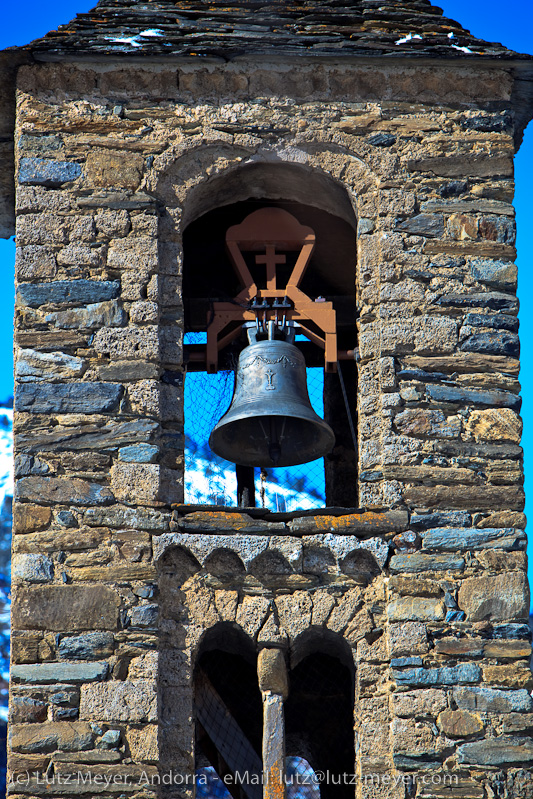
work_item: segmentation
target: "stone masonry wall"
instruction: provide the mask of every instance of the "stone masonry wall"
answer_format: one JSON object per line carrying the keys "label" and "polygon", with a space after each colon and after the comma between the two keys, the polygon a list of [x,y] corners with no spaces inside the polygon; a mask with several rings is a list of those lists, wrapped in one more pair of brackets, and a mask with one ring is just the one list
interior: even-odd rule
{"label": "stone masonry wall", "polygon": [[[508,109],[513,80],[505,70],[346,66],[303,61],[292,65],[183,63],[175,69],[118,64],[36,65],[19,70],[17,127],[16,486],[13,556],[14,581],[10,763],[12,796],[156,795],[151,776],[164,769],[193,771],[192,668],[205,630],[223,621],[238,625],[255,643],[292,649],[304,631],[335,633],[351,647],[356,668],[357,797],[455,796],[472,799],[533,797],[533,718],[523,504],[513,189],[513,119]],[[181,242],[185,225],[223,201],[226,177],[242,176],[242,200],[249,196],[246,166],[291,167],[345,193],[357,220],[359,497],[362,511],[283,520],[222,513],[188,513],[181,507],[183,474]],[[243,565],[224,582],[210,553],[231,550]],[[454,776],[453,793],[415,778],[425,774]],[[71,784],[67,778],[80,771],[98,781]],[[174,785],[167,795],[184,796],[187,791]],[[379,784],[364,782],[368,774],[381,775]],[[327,193],[308,202],[328,204]]]}

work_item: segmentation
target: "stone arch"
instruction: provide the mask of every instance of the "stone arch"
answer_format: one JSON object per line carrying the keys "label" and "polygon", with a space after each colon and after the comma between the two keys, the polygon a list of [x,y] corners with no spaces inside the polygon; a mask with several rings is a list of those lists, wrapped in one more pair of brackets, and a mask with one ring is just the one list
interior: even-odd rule
{"label": "stone arch", "polygon": [[[312,629],[301,634],[292,644],[290,651],[290,692],[285,704],[285,713],[287,744],[287,757],[303,757],[315,771],[329,771],[331,775],[353,774],[355,770],[355,748],[353,719],[354,699],[354,664],[352,652],[343,637],[330,631]],[[321,786],[320,793],[321,797],[353,797],[353,787],[338,782]]]}
{"label": "stone arch", "polygon": [[205,631],[198,649],[194,669],[195,770],[209,766],[215,769],[219,777],[248,769],[260,771],[262,735],[262,702],[257,679],[256,652],[255,645],[237,624],[222,622]]}
{"label": "stone arch", "polygon": [[[205,291],[208,285],[212,297],[227,299],[237,295],[242,287],[225,253],[225,230],[258,208],[258,204],[283,208],[317,231],[317,245],[309,267],[303,278],[302,289],[310,298],[325,295],[335,299],[340,349],[353,350],[356,346],[356,331],[354,323],[356,312],[357,228],[356,197],[350,185],[342,183],[333,169],[328,173],[324,165],[324,153],[309,153],[306,161],[291,158],[295,153],[289,149],[275,158],[258,157],[239,163],[212,164],[212,171],[205,169],[195,185],[191,185],[183,198],[175,197],[182,205],[175,218],[183,260],[183,285],[185,329],[191,332],[204,331],[211,303]],[[325,379],[325,418],[336,434],[337,444],[325,463],[326,505],[357,506],[357,451],[353,444],[341,386],[337,375],[326,374]],[[342,363],[343,377],[353,404],[351,415],[355,415],[357,377],[355,364],[351,361]],[[227,362],[223,368],[231,369],[243,344],[243,340],[224,352]],[[307,366],[321,366],[324,356],[311,346]],[[358,161],[360,189],[364,187],[367,176],[366,167]],[[348,154],[335,152],[336,159],[354,159]],[[167,203],[172,201],[170,193],[164,198]],[[213,391],[213,402],[220,392]],[[203,395],[210,394],[204,385]]]}

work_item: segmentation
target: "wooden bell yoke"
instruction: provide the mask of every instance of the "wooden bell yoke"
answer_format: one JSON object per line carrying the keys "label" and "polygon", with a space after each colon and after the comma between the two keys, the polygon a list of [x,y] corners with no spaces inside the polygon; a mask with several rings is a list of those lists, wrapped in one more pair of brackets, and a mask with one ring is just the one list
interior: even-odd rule
{"label": "wooden bell yoke", "polygon": [[[255,322],[262,330],[266,330],[270,321],[279,326],[289,321],[296,323],[307,338],[324,350],[325,370],[332,373],[337,370],[337,349],[336,316],[332,303],[320,298],[312,301],[299,287],[314,250],[316,238],[312,228],[300,224],[294,216],[281,208],[265,207],[252,213],[240,224],[229,228],[226,234],[226,245],[229,257],[244,287],[231,302],[215,302],[208,316],[206,359],[207,372],[214,373],[218,367],[218,352],[238,336],[244,324]],[[258,287],[242,253],[255,253],[255,264],[266,266],[266,279],[264,287]],[[276,267],[287,262],[286,252],[297,252],[296,261],[285,286],[281,286]]]}

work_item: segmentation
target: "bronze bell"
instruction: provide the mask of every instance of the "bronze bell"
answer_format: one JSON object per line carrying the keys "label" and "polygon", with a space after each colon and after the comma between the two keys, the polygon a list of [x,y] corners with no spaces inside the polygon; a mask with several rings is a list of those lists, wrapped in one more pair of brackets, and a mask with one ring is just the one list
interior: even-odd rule
{"label": "bronze bell", "polygon": [[335,436],[329,425],[320,418],[311,407],[307,387],[305,359],[296,346],[288,341],[274,339],[270,325],[269,339],[256,341],[245,348],[240,354],[231,406],[212,431],[209,440],[209,445],[216,454],[227,460],[243,466],[284,467],[309,462],[330,452],[335,443]]}

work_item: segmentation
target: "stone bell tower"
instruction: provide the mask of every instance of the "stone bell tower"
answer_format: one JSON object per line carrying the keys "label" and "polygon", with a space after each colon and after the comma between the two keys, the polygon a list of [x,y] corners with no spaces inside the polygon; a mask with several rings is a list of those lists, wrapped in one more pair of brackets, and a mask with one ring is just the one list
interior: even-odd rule
{"label": "stone bell tower", "polygon": [[[1,53],[1,232],[17,236],[16,372],[16,493],[14,511],[9,787],[11,797],[181,797],[207,794],[193,775],[224,780],[231,797],[283,797],[287,757],[316,775],[313,797],[512,799],[533,797],[533,709],[523,504],[512,160],[532,111],[533,59],[476,39],[426,0],[238,4],[184,0],[101,0],[93,11],[28,46]],[[309,366],[326,365],[323,412],[337,442],[325,459],[325,507],[277,513],[264,508],[184,504],[183,391],[192,367],[209,375],[244,343],[239,327],[259,294],[243,296],[226,232],[262,209],[280,209],[317,239],[300,287],[313,307],[331,308],[336,323],[326,330],[300,314],[305,341],[295,341]],[[275,290],[269,263],[292,264],[290,242],[263,235],[248,244]],[[212,342],[218,304],[229,305],[229,328]],[[338,380],[339,362],[356,439],[352,442]],[[192,345],[185,335],[192,331],[208,337]],[[294,316],[297,301],[278,300]]]}

